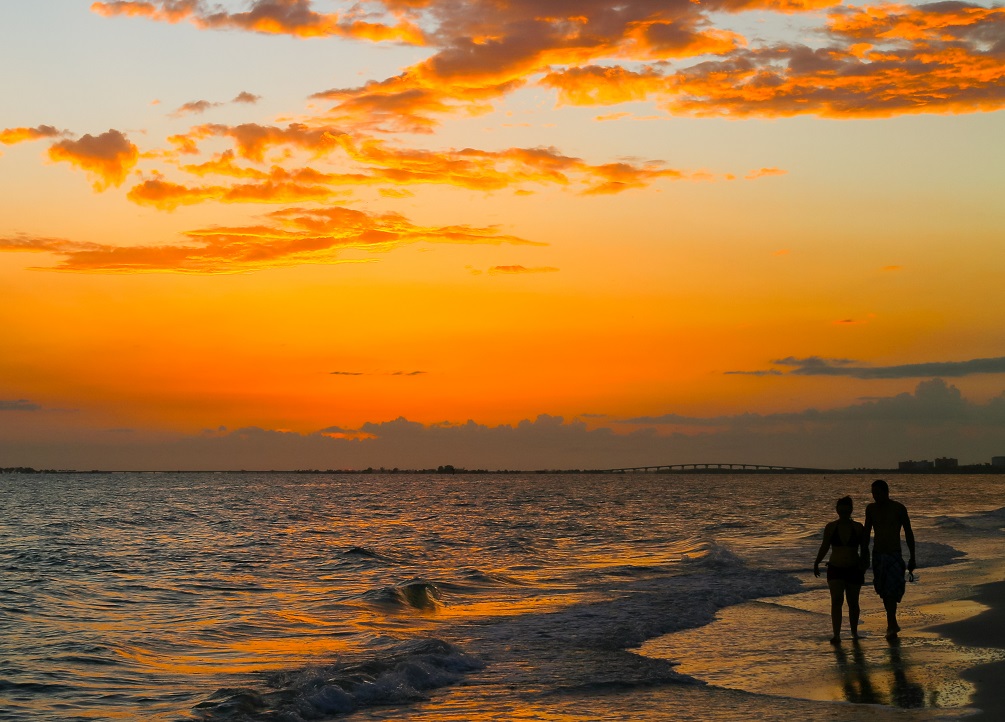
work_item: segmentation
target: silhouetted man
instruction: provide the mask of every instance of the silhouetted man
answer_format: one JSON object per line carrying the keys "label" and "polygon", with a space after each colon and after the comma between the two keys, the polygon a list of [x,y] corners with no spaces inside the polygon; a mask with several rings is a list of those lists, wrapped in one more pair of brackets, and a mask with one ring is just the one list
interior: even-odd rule
{"label": "silhouetted man", "polygon": [[883,480],[875,480],[872,485],[872,494],[875,501],[867,506],[865,514],[865,536],[868,541],[871,531],[875,532],[872,559],[874,579],[874,588],[883,601],[887,617],[887,637],[895,637],[900,630],[896,617],[897,605],[902,599],[905,589],[905,564],[901,553],[900,534],[902,528],[909,553],[906,570],[912,572],[916,569],[915,552],[915,541],[906,506],[890,499],[888,484]]}

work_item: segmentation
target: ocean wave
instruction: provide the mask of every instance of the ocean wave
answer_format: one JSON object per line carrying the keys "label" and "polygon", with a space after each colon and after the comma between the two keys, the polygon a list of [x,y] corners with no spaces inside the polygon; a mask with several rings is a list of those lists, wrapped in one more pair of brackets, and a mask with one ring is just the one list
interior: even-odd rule
{"label": "ocean wave", "polygon": [[943,566],[954,563],[966,556],[966,553],[947,544],[936,542],[920,541],[916,543],[916,559],[920,566],[931,567]]}
{"label": "ocean wave", "polygon": [[390,606],[400,608],[408,608],[421,611],[434,611],[443,605],[441,587],[432,582],[421,580],[414,580],[408,582],[365,592],[363,596],[367,601],[384,606]]}
{"label": "ocean wave", "polygon": [[745,567],[745,562],[736,554],[726,547],[715,542],[706,542],[700,546],[696,553],[684,554],[680,560],[683,565],[690,570],[702,569],[722,571],[737,570]]}
{"label": "ocean wave", "polygon": [[377,550],[367,546],[358,545],[354,545],[340,552],[341,563],[350,564],[375,565],[380,564],[399,564],[402,560],[395,556]]}
{"label": "ocean wave", "polygon": [[714,531],[730,529],[740,529],[749,528],[752,524],[740,521],[725,521],[708,524],[703,527],[704,531]]}
{"label": "ocean wave", "polygon": [[336,663],[273,673],[264,676],[262,688],[223,688],[195,707],[194,712],[201,719],[217,722],[248,722],[279,719],[295,722],[325,718],[339,714],[345,714],[370,706],[407,703],[428,699],[427,691],[457,683],[467,673],[484,668],[481,660],[446,642],[436,639],[422,639],[406,642],[369,659],[347,659]]}
{"label": "ocean wave", "polygon": [[945,516],[940,516],[935,518],[934,523],[935,526],[941,529],[956,530],[964,530],[968,528],[967,524],[957,517]]}
{"label": "ocean wave", "polygon": [[475,568],[461,570],[460,574],[468,582],[480,586],[486,586],[490,587],[501,586],[525,586],[526,583],[514,577],[499,573],[486,572]]}

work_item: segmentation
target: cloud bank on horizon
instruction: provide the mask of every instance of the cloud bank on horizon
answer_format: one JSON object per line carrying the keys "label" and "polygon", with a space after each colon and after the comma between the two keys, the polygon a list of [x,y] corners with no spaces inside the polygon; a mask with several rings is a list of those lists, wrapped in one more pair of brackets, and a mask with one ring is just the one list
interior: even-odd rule
{"label": "cloud bank on horizon", "polygon": [[[230,430],[223,426],[197,435],[118,443],[105,439],[82,445],[53,441],[33,451],[50,466],[78,468],[193,470],[242,469],[258,470],[402,468],[432,468],[447,464],[470,469],[600,469],[676,463],[748,463],[826,468],[892,467],[901,459],[953,455],[963,463],[987,463],[1005,447],[1005,391],[985,403],[967,401],[956,387],[936,378],[919,383],[914,392],[863,401],[829,411],[810,408],[794,413],[752,414],[699,418],[670,414],[629,419],[593,428],[585,421],[546,415],[512,425],[489,426],[475,422],[424,424],[404,419],[366,423],[358,428],[328,427],[310,434],[250,427]],[[0,402],[0,411],[38,411],[29,401]],[[669,434],[656,434],[655,427],[670,425],[677,430]],[[12,452],[0,440],[0,453]]]}

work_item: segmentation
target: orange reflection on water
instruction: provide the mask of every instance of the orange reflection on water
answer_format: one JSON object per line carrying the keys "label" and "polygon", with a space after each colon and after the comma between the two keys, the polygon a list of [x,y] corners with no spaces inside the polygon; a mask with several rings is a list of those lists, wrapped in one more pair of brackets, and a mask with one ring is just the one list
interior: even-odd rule
{"label": "orange reflection on water", "polygon": [[141,647],[117,648],[116,652],[123,657],[145,667],[173,674],[185,675],[238,674],[287,668],[291,665],[291,660],[301,661],[307,658],[319,657],[352,650],[354,646],[340,639],[327,637],[277,637],[241,640],[222,645],[204,644],[202,650],[184,654],[163,652]]}

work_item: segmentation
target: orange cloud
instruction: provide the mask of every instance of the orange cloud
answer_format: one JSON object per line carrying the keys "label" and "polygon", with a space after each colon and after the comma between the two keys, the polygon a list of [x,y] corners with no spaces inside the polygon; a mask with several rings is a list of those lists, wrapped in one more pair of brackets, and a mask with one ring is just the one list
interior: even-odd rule
{"label": "orange cloud", "polygon": [[588,173],[601,182],[593,185],[583,192],[588,195],[620,193],[625,190],[645,187],[655,180],[661,178],[669,178],[675,180],[685,178],[684,174],[677,170],[661,167],[657,164],[650,164],[642,167],[622,162],[590,167]]}
{"label": "orange cloud", "polygon": [[[210,125],[197,126],[184,135],[168,139],[184,152],[198,153],[198,140],[212,136],[229,138],[235,146],[202,163],[178,165],[183,172],[200,177],[214,175],[251,180],[270,185],[257,194],[251,193],[251,186],[184,186],[158,178],[144,182],[130,192],[131,199],[169,209],[183,203],[196,203],[206,200],[288,202],[324,196],[320,187],[371,185],[399,186],[423,183],[447,184],[479,191],[491,191],[533,183],[564,186],[581,185],[586,193],[616,193],[627,189],[644,187],[660,179],[702,178],[667,166],[662,162],[590,164],[581,159],[564,155],[554,148],[511,148],[499,151],[487,151],[471,148],[440,150],[427,150],[402,147],[358,133],[345,133],[329,125],[312,128],[300,123],[282,127],[247,124],[238,126]],[[277,163],[268,170],[256,167],[274,149],[286,146],[307,152],[317,159],[325,159],[346,168],[345,172],[325,173],[306,166],[287,171]],[[284,196],[287,191],[301,194],[292,198]]]}
{"label": "orange cloud", "polygon": [[779,176],[787,174],[787,171],[778,168],[770,167],[767,167],[752,171],[744,177],[748,180],[752,180],[764,177],[775,176]]}
{"label": "orange cloud", "polygon": [[995,55],[984,50],[989,38],[999,36],[1005,8],[989,9],[962,3],[941,3],[919,7],[895,6],[840,8],[830,14],[828,24],[832,46],[816,49],[794,45],[738,53],[728,60],[702,64],[669,77],[664,103],[667,110],[697,115],[764,116],[788,116],[810,113],[826,117],[881,117],[920,112],[947,113],[989,111],[1005,107],[1005,66]]}
{"label": "orange cloud", "polygon": [[650,68],[637,72],[619,66],[607,67],[592,65],[548,73],[539,84],[559,90],[559,103],[574,105],[608,105],[626,102],[644,100],[651,94],[665,87],[667,81],[664,75]]}
{"label": "orange cloud", "polygon": [[267,34],[284,34],[302,38],[337,36],[358,38],[373,41],[392,41],[422,45],[424,35],[418,26],[402,18],[392,24],[369,22],[358,17],[359,11],[350,11],[343,16],[335,13],[320,13],[312,10],[312,0],[254,0],[251,9],[245,12],[228,12],[217,7],[208,6],[200,0],[161,0],[139,1],[114,0],[106,2],[96,2],[91,5],[92,11],[103,16],[135,16],[174,23],[187,20],[203,29],[236,29]]}
{"label": "orange cloud", "polygon": [[[230,28],[301,36],[339,34],[373,40],[395,39],[432,44],[436,52],[396,76],[357,87],[328,90],[313,97],[333,101],[325,120],[350,129],[389,132],[431,132],[444,116],[486,113],[497,99],[535,80],[557,90],[561,104],[608,105],[653,98],[670,114],[778,117],[807,113],[829,117],[875,117],[918,112],[972,112],[1003,107],[1002,63],[988,48],[1000,34],[1003,8],[987,8],[963,2],[840,8],[838,0],[706,0],[672,4],[656,0],[629,0],[615,4],[599,0],[545,6],[513,0],[372,0],[354,4],[344,15],[317,12],[311,0],[254,0],[248,12],[211,11],[208,4],[194,0],[152,0],[148,2],[95,2],[94,10],[105,15],[139,15],[170,22],[187,19],[204,28]],[[716,13],[760,10],[781,13],[807,13],[833,8],[819,32],[824,44],[820,49],[759,39],[754,46],[735,32],[715,27]],[[662,62],[701,56],[715,59],[671,71]]]}
{"label": "orange cloud", "polygon": [[0,130],[0,144],[11,145],[23,142],[31,141],[49,137],[56,137],[65,135],[65,131],[60,131],[52,126],[42,125],[33,128],[23,127],[9,128]]}
{"label": "orange cloud", "polygon": [[138,205],[148,205],[163,210],[173,210],[182,205],[190,205],[208,201],[228,203],[286,203],[329,200],[337,194],[326,186],[300,184],[295,182],[269,181],[228,186],[186,186],[157,179],[145,181],[133,187],[126,196]]}
{"label": "orange cloud", "polygon": [[500,232],[496,227],[450,226],[418,226],[396,213],[373,214],[337,206],[331,206],[321,209],[288,208],[268,214],[268,222],[258,226],[206,228],[187,232],[188,244],[180,245],[122,247],[88,243],[76,243],[62,239],[22,237],[0,239],[0,251],[30,251],[50,253],[64,259],[51,270],[109,273],[166,272],[200,274],[238,273],[305,264],[328,264],[349,262],[341,256],[346,251],[386,252],[405,245],[420,242],[462,244],[500,244],[543,245]]}
{"label": "orange cloud", "polygon": [[843,7],[829,14],[828,27],[832,32],[861,40],[905,40],[926,42],[935,41],[952,42],[968,35],[970,30],[980,27],[990,28],[1005,21],[1005,7],[988,8],[961,2],[951,3],[942,3],[937,6],[915,6],[900,4],[891,4],[868,7]]}
{"label": "orange cloud", "polygon": [[318,155],[326,154],[336,147],[340,131],[327,127],[311,128],[303,124],[293,123],[284,128],[249,123],[236,126],[209,124],[195,127],[186,133],[169,139],[185,152],[191,148],[197,149],[196,141],[215,136],[231,138],[235,143],[237,152],[241,157],[258,162],[264,161],[264,155],[269,149],[280,146],[292,146],[311,151]]}
{"label": "orange cloud", "polygon": [[437,117],[461,113],[472,117],[492,110],[490,101],[507,94],[523,86],[525,82],[521,77],[498,82],[464,83],[443,83],[434,73],[422,72],[420,67],[383,81],[371,81],[359,88],[329,90],[314,94],[312,98],[338,101],[327,117],[332,121],[359,129],[395,132],[430,133],[438,124]]}
{"label": "orange cloud", "polygon": [[60,254],[65,255],[93,250],[101,247],[95,244],[76,242],[59,238],[32,236],[22,234],[9,237],[0,237],[0,252],[27,252]]}
{"label": "orange cloud", "polygon": [[84,135],[78,140],[65,140],[55,143],[49,150],[49,157],[56,162],[64,161],[85,171],[91,178],[95,190],[102,191],[113,185],[118,186],[122,184],[139,158],[138,148],[120,131],[112,129],[98,136]]}

